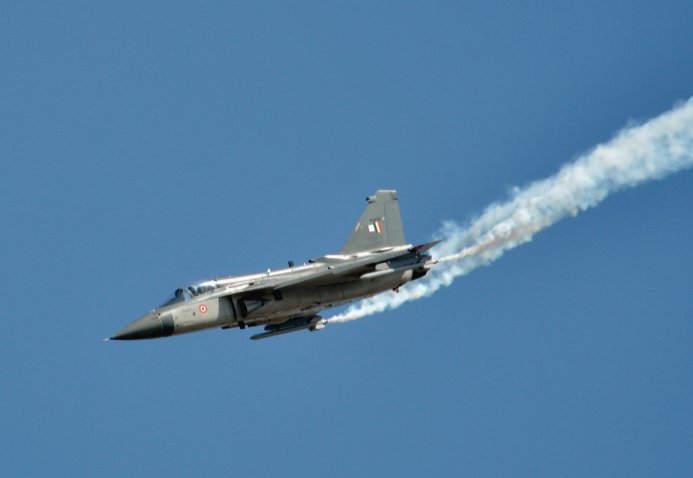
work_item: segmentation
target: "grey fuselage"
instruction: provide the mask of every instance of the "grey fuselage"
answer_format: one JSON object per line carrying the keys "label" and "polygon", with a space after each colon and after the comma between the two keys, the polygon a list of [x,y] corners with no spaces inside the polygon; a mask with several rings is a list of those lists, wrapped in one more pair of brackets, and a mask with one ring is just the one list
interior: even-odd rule
{"label": "grey fuselage", "polygon": [[368,297],[391,289],[396,290],[407,282],[424,276],[433,262],[431,256],[424,254],[439,241],[434,241],[414,247],[405,243],[397,193],[393,190],[377,190],[375,194],[366,198],[367,206],[338,254],[324,256],[297,267],[291,263],[289,268],[250,275],[224,277],[201,282],[177,289],[169,301],[124,328],[110,339],[123,340],[163,337],[210,328],[250,327],[264,325],[264,332],[250,338],[259,339],[300,330],[316,331],[324,327],[326,320],[317,315],[318,311]]}
{"label": "grey fuselage", "polygon": [[[395,290],[407,282],[425,275],[427,271],[425,266],[432,258],[407,245],[345,255],[327,255],[303,265],[249,275],[224,277],[202,282],[187,289],[178,289],[187,295],[187,300],[174,301],[150,312],[126,327],[112,338],[121,340],[163,337],[210,328],[224,328],[279,324],[299,318],[311,319],[321,310],[337,306],[374,295],[389,290]],[[195,295],[189,293],[190,289],[200,292]]]}

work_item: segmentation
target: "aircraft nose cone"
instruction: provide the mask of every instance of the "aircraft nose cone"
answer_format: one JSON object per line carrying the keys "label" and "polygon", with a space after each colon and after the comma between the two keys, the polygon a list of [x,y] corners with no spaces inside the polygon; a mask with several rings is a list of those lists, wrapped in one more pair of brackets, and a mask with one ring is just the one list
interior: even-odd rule
{"label": "aircraft nose cone", "polygon": [[123,340],[146,339],[162,337],[163,335],[163,328],[161,320],[155,316],[145,316],[133,322],[121,330],[110,339],[115,340]]}

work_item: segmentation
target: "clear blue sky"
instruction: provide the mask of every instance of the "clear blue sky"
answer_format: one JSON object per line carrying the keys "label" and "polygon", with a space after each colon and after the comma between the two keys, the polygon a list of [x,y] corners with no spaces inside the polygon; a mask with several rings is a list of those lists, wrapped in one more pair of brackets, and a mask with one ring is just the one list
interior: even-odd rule
{"label": "clear blue sky", "polygon": [[616,195],[595,209],[563,222],[427,300],[313,334],[299,333],[255,343],[244,330],[210,331],[155,341],[128,343],[99,342],[159,303],[179,284],[219,275],[253,272],[339,250],[364,205],[364,198],[378,188],[398,188],[408,241],[427,241],[444,219],[467,221],[512,188],[542,178],[632,121],[653,117],[693,94],[693,2],[674,2],[312,2],[4,2],[0,16],[0,211],[1,215],[0,464],[4,476],[322,476],[693,477],[693,170]]}

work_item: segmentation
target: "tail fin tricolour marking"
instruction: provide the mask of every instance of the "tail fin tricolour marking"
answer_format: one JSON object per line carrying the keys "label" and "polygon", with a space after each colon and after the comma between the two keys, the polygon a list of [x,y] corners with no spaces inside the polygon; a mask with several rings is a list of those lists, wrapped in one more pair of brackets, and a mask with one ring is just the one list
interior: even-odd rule
{"label": "tail fin tricolour marking", "polygon": [[374,195],[367,198],[368,205],[355,227],[352,233],[340,252],[342,254],[348,254],[379,249],[392,246],[405,245],[397,194],[395,190],[378,190]]}

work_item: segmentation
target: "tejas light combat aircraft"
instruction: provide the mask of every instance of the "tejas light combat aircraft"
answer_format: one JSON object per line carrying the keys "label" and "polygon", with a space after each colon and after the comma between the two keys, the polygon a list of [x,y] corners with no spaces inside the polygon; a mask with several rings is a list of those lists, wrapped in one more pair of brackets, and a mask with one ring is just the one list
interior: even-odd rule
{"label": "tejas light combat aircraft", "polygon": [[327,321],[318,315],[319,311],[398,288],[409,281],[423,277],[434,262],[430,255],[424,254],[439,241],[413,246],[405,243],[396,190],[380,190],[366,200],[368,205],[340,253],[310,260],[307,264],[296,266],[290,261],[288,268],[249,275],[223,277],[196,283],[177,289],[167,302],[122,329],[110,339],[123,340],[159,338],[211,328],[223,328],[264,326],[264,332],[252,336],[251,339],[260,339],[301,330],[315,331],[324,327]]}

